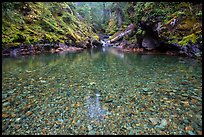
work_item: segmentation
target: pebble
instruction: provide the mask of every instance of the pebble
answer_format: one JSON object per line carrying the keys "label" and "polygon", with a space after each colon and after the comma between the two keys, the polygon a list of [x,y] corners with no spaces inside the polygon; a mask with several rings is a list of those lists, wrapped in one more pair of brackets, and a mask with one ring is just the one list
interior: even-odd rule
{"label": "pebble", "polygon": [[174,122],[173,124],[173,128],[176,129],[178,128],[176,124]]}
{"label": "pebble", "polygon": [[158,122],[159,121],[158,118],[149,118],[149,119],[151,122],[154,127]]}
{"label": "pebble", "polygon": [[19,122],[21,119],[22,118],[16,118],[16,122]]}
{"label": "pebble", "polygon": [[2,118],[8,118],[10,116],[7,114],[2,114]]}
{"label": "pebble", "polygon": [[88,83],[91,85],[95,85],[97,83],[93,82]]}
{"label": "pebble", "polygon": [[190,122],[186,119],[184,119],[184,123],[186,124]]}
{"label": "pebble", "polygon": [[27,73],[31,73],[33,71],[26,70]]}
{"label": "pebble", "polygon": [[32,113],[33,112],[29,111],[25,114],[28,116],[30,116]]}
{"label": "pebble", "polygon": [[149,107],[150,112],[151,111],[155,111],[155,109],[151,107]]}
{"label": "pebble", "polygon": [[68,111],[70,110],[70,107],[66,107],[65,110]]}
{"label": "pebble", "polygon": [[88,130],[92,130],[94,128],[90,125],[88,125]]}
{"label": "pebble", "polygon": [[94,130],[92,130],[88,132],[88,135],[95,135],[96,133],[96,131]]}
{"label": "pebble", "polygon": [[199,101],[202,101],[202,98],[195,96],[191,96],[191,98],[193,98]]}
{"label": "pebble", "polygon": [[188,85],[188,82],[186,81],[182,81],[181,84],[184,85]]}
{"label": "pebble", "polygon": [[197,133],[198,135],[202,135],[202,131],[197,131]]}
{"label": "pebble", "polygon": [[43,111],[38,112],[42,115],[46,112],[44,111]]}
{"label": "pebble", "polygon": [[197,100],[196,99],[192,99],[191,102],[192,104],[196,104],[197,102]]}
{"label": "pebble", "polygon": [[166,125],[167,125],[167,122],[164,118],[163,120],[162,118],[161,123],[160,125],[156,125],[155,128],[160,128],[158,129],[164,130]]}
{"label": "pebble", "polygon": [[46,81],[44,80],[40,80],[41,83],[46,83]]}
{"label": "pebble", "polygon": [[152,128],[154,128],[154,126],[152,125],[147,125],[147,127],[151,129]]}
{"label": "pebble", "polygon": [[67,94],[68,98],[71,94],[71,93],[68,89]]}
{"label": "pebble", "polygon": [[15,114],[12,114],[11,117],[14,118],[18,115]]}
{"label": "pebble", "polygon": [[6,94],[2,94],[2,98],[5,99],[3,98],[7,98],[8,95]]}
{"label": "pebble", "polygon": [[14,128],[17,130],[22,126],[18,124],[13,126],[15,127]]}
{"label": "pebble", "polygon": [[191,135],[197,135],[192,131],[188,131],[188,134]]}
{"label": "pebble", "polygon": [[46,134],[46,129],[44,127],[42,130],[42,134],[46,135],[44,134]]}
{"label": "pebble", "polygon": [[105,103],[109,103],[113,102],[113,99],[109,99],[105,101]]}
{"label": "pebble", "polygon": [[190,126],[188,126],[184,128],[186,129],[184,130],[188,131],[192,131],[194,129]]}
{"label": "pebble", "polygon": [[10,104],[10,102],[5,102],[4,104],[3,102],[3,107],[9,106]]}
{"label": "pebble", "polygon": [[182,102],[184,106],[185,107],[189,107],[189,105],[190,107],[189,102],[185,101],[182,101]]}
{"label": "pebble", "polygon": [[81,122],[79,119],[76,123],[77,126],[79,126]]}
{"label": "pebble", "polygon": [[149,89],[147,88],[142,88],[144,92],[148,92]]}
{"label": "pebble", "polygon": [[58,120],[60,121],[56,121],[56,123],[57,125],[62,124],[62,121]]}
{"label": "pebble", "polygon": [[131,130],[129,133],[129,135],[134,135],[134,132]]}
{"label": "pebble", "polygon": [[162,119],[161,122],[160,126],[164,126],[163,127],[167,125],[167,120],[166,119]]}
{"label": "pebble", "polygon": [[2,126],[2,131],[5,131],[8,127],[8,125],[4,126]]}
{"label": "pebble", "polygon": [[35,97],[33,96],[28,96],[27,98],[29,99]]}
{"label": "pebble", "polygon": [[14,89],[9,91],[8,92],[8,93],[13,94],[16,89]]}

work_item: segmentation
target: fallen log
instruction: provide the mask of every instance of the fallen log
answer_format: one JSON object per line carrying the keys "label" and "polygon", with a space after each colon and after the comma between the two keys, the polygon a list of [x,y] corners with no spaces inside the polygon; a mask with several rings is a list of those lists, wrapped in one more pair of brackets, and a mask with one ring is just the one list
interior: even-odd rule
{"label": "fallen log", "polygon": [[130,24],[124,32],[118,33],[120,34],[110,40],[109,39],[108,43],[112,43],[119,40],[123,37],[126,36],[130,36],[128,35],[133,34],[131,33],[135,30],[136,26],[134,24]]}

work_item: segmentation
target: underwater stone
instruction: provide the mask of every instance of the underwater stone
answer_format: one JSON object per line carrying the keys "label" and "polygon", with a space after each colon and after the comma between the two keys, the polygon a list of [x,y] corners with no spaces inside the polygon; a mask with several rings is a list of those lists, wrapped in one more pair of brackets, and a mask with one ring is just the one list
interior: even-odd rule
{"label": "underwater stone", "polygon": [[148,92],[149,89],[147,88],[143,88],[144,93],[145,92]]}
{"label": "underwater stone", "polygon": [[188,131],[188,134],[191,135],[196,135],[194,132],[190,131]]}

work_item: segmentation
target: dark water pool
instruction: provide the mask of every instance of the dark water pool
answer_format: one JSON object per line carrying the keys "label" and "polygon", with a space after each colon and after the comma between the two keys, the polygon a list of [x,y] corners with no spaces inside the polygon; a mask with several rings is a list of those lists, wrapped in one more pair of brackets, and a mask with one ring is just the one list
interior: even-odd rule
{"label": "dark water pool", "polygon": [[202,64],[194,60],[180,57],[160,55],[140,55],[133,53],[125,53],[119,52],[112,48],[97,50],[85,51],[78,53],[71,53],[49,54],[12,58],[2,58],[2,134],[100,134],[98,135],[107,134],[166,134],[202,134]]}

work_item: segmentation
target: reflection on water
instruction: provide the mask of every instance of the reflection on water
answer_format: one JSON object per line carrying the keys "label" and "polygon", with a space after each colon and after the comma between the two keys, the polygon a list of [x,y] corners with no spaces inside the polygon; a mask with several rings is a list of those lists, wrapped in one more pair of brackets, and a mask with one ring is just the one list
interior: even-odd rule
{"label": "reflection on water", "polygon": [[96,93],[96,97],[90,96],[89,96],[87,100],[88,112],[88,116],[93,119],[96,120],[103,120],[105,115],[105,110],[102,109],[100,105],[99,96],[101,95],[97,94]]}
{"label": "reflection on water", "polygon": [[102,50],[103,52],[107,52],[113,55],[114,55],[119,58],[123,59],[124,57],[124,53],[114,48],[107,47],[103,47]]}

